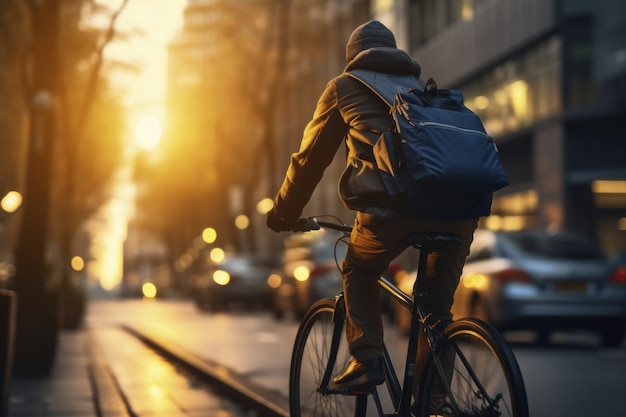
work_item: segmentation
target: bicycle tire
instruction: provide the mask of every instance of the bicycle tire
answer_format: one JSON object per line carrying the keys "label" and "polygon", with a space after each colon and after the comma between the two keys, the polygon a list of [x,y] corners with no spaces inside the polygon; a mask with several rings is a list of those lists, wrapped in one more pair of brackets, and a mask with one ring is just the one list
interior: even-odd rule
{"label": "bicycle tire", "polygon": [[[351,358],[347,348],[347,344],[343,335],[345,326],[343,315],[335,315],[335,299],[322,299],[313,304],[307,312],[302,320],[298,330],[292,354],[289,379],[289,405],[291,417],[331,417],[356,415],[358,409],[363,406],[363,401],[357,396],[350,396],[339,394],[329,394],[321,384],[328,365],[329,355],[336,354],[331,377],[336,375],[346,367]],[[341,321],[341,331],[333,336],[335,324],[333,318]],[[335,341],[336,349],[331,348],[334,337],[339,338]]]}
{"label": "bicycle tire", "polygon": [[[529,413],[526,391],[522,375],[516,359],[510,347],[498,331],[487,323],[477,319],[463,319],[454,322],[447,327],[443,333],[444,337],[435,350],[435,354],[441,361],[442,367],[446,369],[443,373],[450,376],[450,391],[455,400],[452,400],[448,394],[442,395],[443,387],[440,367],[432,357],[425,369],[420,387],[417,416],[437,416],[450,417],[454,416],[511,417],[528,417]],[[478,388],[479,384],[483,386],[485,390]],[[475,378],[469,373],[474,372]]]}

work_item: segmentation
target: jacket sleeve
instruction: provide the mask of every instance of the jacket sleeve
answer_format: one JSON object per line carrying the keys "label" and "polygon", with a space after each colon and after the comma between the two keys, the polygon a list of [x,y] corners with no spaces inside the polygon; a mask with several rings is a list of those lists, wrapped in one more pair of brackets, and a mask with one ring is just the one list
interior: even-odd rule
{"label": "jacket sleeve", "polygon": [[287,223],[292,223],[300,217],[303,209],[310,199],[326,168],[330,165],[339,146],[343,141],[348,131],[349,127],[344,121],[338,106],[336,83],[334,79],[327,85],[317,104],[312,120],[306,126],[298,152],[291,155],[290,163],[281,187],[274,201],[276,210]]}

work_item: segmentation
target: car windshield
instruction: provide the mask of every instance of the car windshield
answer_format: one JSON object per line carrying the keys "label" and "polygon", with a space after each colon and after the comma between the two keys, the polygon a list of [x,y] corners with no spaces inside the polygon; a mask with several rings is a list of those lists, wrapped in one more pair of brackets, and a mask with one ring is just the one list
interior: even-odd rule
{"label": "car windshield", "polygon": [[508,237],[521,251],[534,256],[563,259],[604,259],[604,256],[599,247],[592,242],[578,236],[570,234],[528,233],[521,233],[519,234],[510,234]]}

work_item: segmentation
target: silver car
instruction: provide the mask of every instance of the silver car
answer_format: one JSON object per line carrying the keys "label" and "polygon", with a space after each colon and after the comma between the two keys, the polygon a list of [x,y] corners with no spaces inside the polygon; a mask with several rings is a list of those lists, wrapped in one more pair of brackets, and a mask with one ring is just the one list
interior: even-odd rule
{"label": "silver car", "polygon": [[336,241],[342,234],[331,231],[322,230],[303,234],[292,234],[285,241],[285,249],[282,256],[281,267],[274,271],[271,278],[276,280],[272,288],[272,311],[277,319],[284,317],[285,313],[293,313],[297,319],[302,317],[310,306],[317,300],[323,298],[334,297],[342,291],[343,279],[338,267],[343,260],[347,251],[347,245]]}
{"label": "silver car", "polygon": [[[286,313],[293,313],[297,319],[303,317],[309,307],[317,300],[321,298],[333,298],[343,290],[343,278],[337,267],[342,264],[347,252],[346,242],[337,242],[343,234],[333,231],[321,230],[304,234],[292,234],[285,241],[285,248],[282,258],[282,266],[274,271],[268,280],[272,293],[272,310],[276,319],[282,319]],[[417,262],[417,252],[413,250],[408,250],[391,262],[388,269],[384,274],[389,280],[415,269]],[[388,316],[391,321],[395,320],[395,304],[387,294],[381,291],[381,310]]]}
{"label": "silver car", "polygon": [[211,311],[225,310],[234,305],[238,305],[247,308],[256,307],[267,308],[269,304],[270,294],[267,284],[267,279],[274,267],[272,261],[260,260],[241,255],[227,256],[225,260],[211,267],[198,281],[192,290],[198,307]]}
{"label": "silver car", "polygon": [[453,311],[456,317],[472,316],[484,319],[502,330],[520,328],[536,330],[541,342],[545,342],[554,329],[583,329],[598,332],[607,346],[620,346],[626,333],[626,280],[623,269],[610,262],[595,242],[573,233],[551,233],[547,231],[496,232],[477,229],[455,297]]}

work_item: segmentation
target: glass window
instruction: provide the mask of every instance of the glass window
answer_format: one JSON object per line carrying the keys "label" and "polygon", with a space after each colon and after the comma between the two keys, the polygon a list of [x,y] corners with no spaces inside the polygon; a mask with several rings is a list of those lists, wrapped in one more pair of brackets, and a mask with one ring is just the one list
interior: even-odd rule
{"label": "glass window", "polygon": [[412,42],[411,49],[426,42],[437,34],[437,5],[436,0],[420,0],[418,1],[409,2],[409,11],[410,21],[413,23],[409,27],[409,38]]}
{"label": "glass window", "polygon": [[451,25],[459,21],[467,21],[473,19],[474,15],[474,11],[477,5],[484,0],[447,0],[446,11],[447,16],[446,21],[447,26]]}
{"label": "glass window", "polygon": [[593,24],[591,15],[576,16],[568,17],[564,24],[564,31],[567,41],[564,47],[564,53],[563,53],[566,71],[565,73],[566,77],[565,99],[567,102],[566,107],[572,107],[591,102],[597,95],[597,87],[594,82],[593,65]]}
{"label": "glass window", "polygon": [[560,50],[561,46],[560,37],[554,36],[525,53],[497,66],[477,79],[461,87],[465,97],[466,105],[480,116],[488,133],[494,137],[524,128],[541,119],[557,113],[561,108],[560,82],[561,78]]}
{"label": "glass window", "polygon": [[409,1],[409,15],[411,24],[409,28],[410,32],[410,38],[412,43],[411,49],[415,48],[437,35],[448,27],[455,24],[460,21],[467,21],[473,19],[476,9],[488,0],[418,0],[414,1]]}

